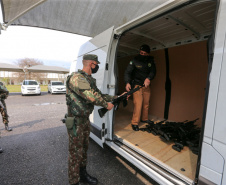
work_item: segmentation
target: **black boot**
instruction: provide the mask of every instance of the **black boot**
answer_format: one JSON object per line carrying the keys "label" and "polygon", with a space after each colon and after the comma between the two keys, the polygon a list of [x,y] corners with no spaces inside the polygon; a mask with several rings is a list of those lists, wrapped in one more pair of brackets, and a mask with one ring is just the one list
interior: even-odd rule
{"label": "black boot", "polygon": [[98,184],[98,180],[96,178],[89,175],[86,170],[86,167],[81,167],[80,170],[80,181],[86,183],[93,184],[94,185]]}
{"label": "black boot", "polygon": [[75,184],[70,184],[73,185],[79,185],[79,182]]}
{"label": "black boot", "polygon": [[12,131],[12,128],[7,125],[9,124],[5,124],[5,130],[10,131]]}
{"label": "black boot", "polygon": [[132,123],[132,129],[135,131],[139,131],[139,129],[138,125],[133,125]]}
{"label": "black boot", "polygon": [[3,150],[0,146],[0,153],[3,153]]}

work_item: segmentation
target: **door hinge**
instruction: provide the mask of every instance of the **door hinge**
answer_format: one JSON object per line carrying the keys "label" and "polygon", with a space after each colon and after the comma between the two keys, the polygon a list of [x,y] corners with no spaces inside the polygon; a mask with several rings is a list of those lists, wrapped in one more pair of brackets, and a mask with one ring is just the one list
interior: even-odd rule
{"label": "door hinge", "polygon": [[119,39],[121,36],[121,34],[114,34],[114,39]]}
{"label": "door hinge", "polygon": [[112,89],[110,88],[114,89],[115,87],[115,85],[108,84],[107,87],[108,89]]}
{"label": "door hinge", "polygon": [[106,63],[105,70],[108,70],[108,63]]}

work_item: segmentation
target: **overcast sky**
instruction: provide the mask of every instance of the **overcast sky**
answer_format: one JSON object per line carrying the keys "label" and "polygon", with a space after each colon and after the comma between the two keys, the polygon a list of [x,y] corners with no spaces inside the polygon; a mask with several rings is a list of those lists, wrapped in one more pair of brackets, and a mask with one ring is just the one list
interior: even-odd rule
{"label": "overcast sky", "polygon": [[15,64],[19,59],[28,58],[33,58],[43,62],[46,65],[59,66],[64,67],[69,69],[71,62],[75,60],[77,56],[80,46],[91,38],[87,37],[73,34],[45,29],[40,28],[36,28],[21,26],[9,26],[6,31],[1,30],[0,39],[0,63],[10,63]]}

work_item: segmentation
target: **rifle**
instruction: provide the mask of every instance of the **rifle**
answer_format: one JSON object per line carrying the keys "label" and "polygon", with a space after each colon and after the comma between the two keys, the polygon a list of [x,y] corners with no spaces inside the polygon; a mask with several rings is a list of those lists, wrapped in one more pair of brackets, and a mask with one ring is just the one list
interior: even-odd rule
{"label": "rifle", "polygon": [[[124,107],[127,106],[127,96],[131,95],[135,92],[137,91],[144,86],[143,84],[143,86],[139,86],[122,95],[115,99],[111,102],[114,106],[114,110],[117,110],[119,105],[121,101],[123,101],[123,105]],[[102,108],[98,109],[99,116],[102,118],[108,110],[107,108]]]}

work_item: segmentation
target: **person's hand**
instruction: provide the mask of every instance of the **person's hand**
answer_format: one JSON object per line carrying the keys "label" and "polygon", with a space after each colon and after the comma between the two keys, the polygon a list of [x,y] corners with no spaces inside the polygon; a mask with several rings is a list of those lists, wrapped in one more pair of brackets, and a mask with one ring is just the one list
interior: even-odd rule
{"label": "person's hand", "polygon": [[144,82],[144,86],[147,88],[150,84],[150,81],[147,77]]}
{"label": "person's hand", "polygon": [[[120,95],[119,96],[119,97],[127,93],[128,92],[124,92]],[[130,96],[131,95],[127,95],[127,101],[128,99]]]}
{"label": "person's hand", "polygon": [[131,90],[131,86],[128,82],[126,85],[126,90],[129,91]]}
{"label": "person's hand", "polygon": [[110,110],[115,106],[111,103],[108,103],[108,105],[107,109]]}

